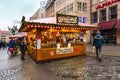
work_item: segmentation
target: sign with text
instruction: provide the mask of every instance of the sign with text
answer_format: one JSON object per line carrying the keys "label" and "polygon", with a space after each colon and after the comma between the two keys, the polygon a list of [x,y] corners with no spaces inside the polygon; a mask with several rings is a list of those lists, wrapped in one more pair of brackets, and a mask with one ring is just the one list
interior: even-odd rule
{"label": "sign with text", "polygon": [[94,8],[98,9],[103,8],[106,6],[106,7],[118,2],[120,2],[120,0],[111,0],[107,1],[107,0],[101,4],[99,4]]}
{"label": "sign with text", "polygon": [[59,54],[64,54],[69,53],[73,53],[73,47],[69,47],[71,48],[67,47],[65,48],[57,48],[56,53]]}
{"label": "sign with text", "polygon": [[58,14],[57,15],[57,23],[68,24],[78,24],[78,20],[77,16],[70,15]]}

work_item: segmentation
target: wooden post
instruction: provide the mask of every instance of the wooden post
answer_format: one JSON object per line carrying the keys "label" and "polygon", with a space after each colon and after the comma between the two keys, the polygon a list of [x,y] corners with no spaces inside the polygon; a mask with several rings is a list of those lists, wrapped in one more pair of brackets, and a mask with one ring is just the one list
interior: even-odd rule
{"label": "wooden post", "polygon": [[83,54],[86,54],[86,46],[87,48],[86,43],[86,31],[83,31],[83,47],[84,45],[83,50]]}
{"label": "wooden post", "polygon": [[[37,44],[37,49],[36,49],[36,61],[39,61],[41,59],[41,30],[39,28],[37,28],[37,33],[36,33],[36,37],[37,39],[36,40],[37,40],[37,43],[36,43]],[[38,46],[40,46],[38,47]],[[39,45],[38,45],[39,44]]]}

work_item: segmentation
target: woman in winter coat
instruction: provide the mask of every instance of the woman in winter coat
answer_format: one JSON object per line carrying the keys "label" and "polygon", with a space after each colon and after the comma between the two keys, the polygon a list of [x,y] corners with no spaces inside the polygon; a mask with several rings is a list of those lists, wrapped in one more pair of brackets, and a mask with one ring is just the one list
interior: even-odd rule
{"label": "woman in winter coat", "polygon": [[95,46],[96,50],[96,55],[98,60],[101,61],[101,56],[102,44],[104,43],[104,39],[102,35],[101,36],[100,32],[97,32],[96,35],[93,40],[93,46]]}

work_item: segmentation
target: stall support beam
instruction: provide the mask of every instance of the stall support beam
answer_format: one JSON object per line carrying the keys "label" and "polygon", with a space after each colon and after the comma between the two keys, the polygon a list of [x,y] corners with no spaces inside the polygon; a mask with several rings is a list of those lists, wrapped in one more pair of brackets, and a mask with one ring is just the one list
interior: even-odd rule
{"label": "stall support beam", "polygon": [[86,31],[84,31],[83,34],[83,40],[84,38],[83,42],[83,46],[84,46],[83,50],[83,54],[86,54],[86,46],[87,48],[86,43]]}

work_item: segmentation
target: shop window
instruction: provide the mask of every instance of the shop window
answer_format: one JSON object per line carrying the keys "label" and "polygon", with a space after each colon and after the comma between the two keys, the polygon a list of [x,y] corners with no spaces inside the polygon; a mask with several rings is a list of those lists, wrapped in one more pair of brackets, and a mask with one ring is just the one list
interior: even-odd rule
{"label": "shop window", "polygon": [[100,10],[100,14],[99,17],[100,21],[106,21],[106,9],[102,9],[104,10]]}
{"label": "shop window", "polygon": [[97,23],[98,21],[98,17],[97,12],[93,12],[92,15],[92,23]]}
{"label": "shop window", "polygon": [[53,33],[49,31],[45,31],[47,32],[42,32],[41,43],[41,48],[56,48],[58,45],[59,43],[59,47],[62,47],[60,48],[65,47],[71,46],[72,48],[72,46],[83,45],[83,33],[79,33],[75,32],[77,33],[73,32],[60,32],[54,33],[53,31]]}
{"label": "shop window", "polygon": [[115,32],[117,32],[116,29],[107,29],[105,30],[101,30],[101,32],[104,38],[105,42],[104,44],[116,44],[117,37],[116,36],[117,33]]}
{"label": "shop window", "polygon": [[109,20],[116,19],[117,19],[117,6],[113,6],[109,8]]}

